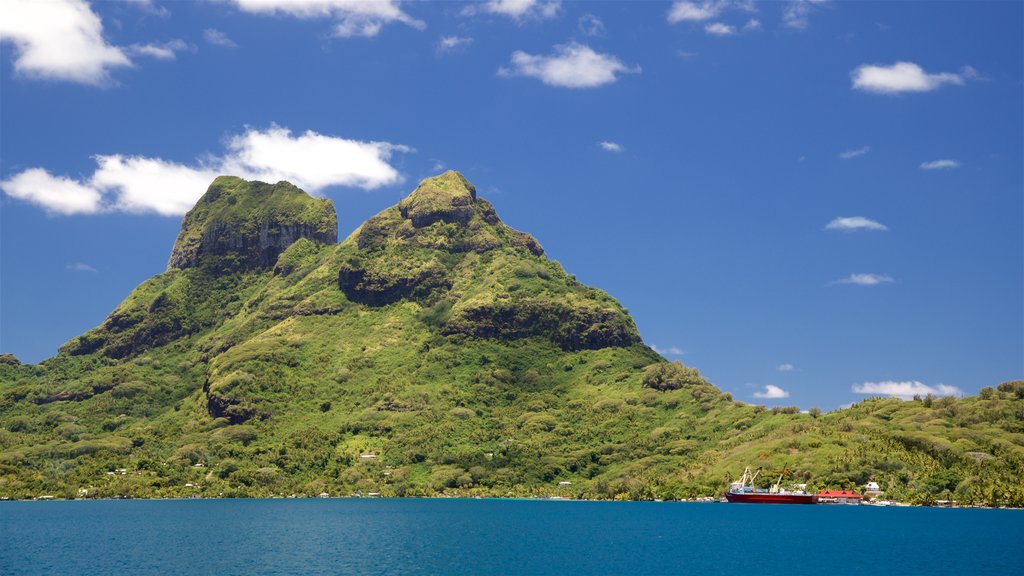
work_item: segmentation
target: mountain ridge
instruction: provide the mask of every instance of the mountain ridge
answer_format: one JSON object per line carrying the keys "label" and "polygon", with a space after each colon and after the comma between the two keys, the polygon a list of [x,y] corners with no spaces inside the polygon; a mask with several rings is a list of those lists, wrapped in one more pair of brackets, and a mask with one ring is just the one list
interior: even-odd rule
{"label": "mountain ridge", "polygon": [[[1024,489],[1010,486],[1024,467],[1024,383],[1008,382],[968,399],[874,400],[824,415],[746,405],[706,381],[695,368],[670,363],[646,346],[626,310],[608,294],[575,281],[530,235],[507,227],[464,175],[451,171],[423,181],[405,199],[370,218],[338,243],[337,218],[330,200],[313,198],[286,182],[270,184],[220,176],[185,218],[166,271],[140,284],[99,326],[68,342],[55,357],[36,365],[22,365],[12,358],[0,362],[0,496],[236,496],[368,492],[390,495],[564,495],[593,498],[676,498],[715,493],[746,465],[794,469],[793,479],[835,488],[853,488],[871,478],[884,482],[892,495],[923,502],[945,496],[993,503],[1024,502]],[[108,476],[110,469],[132,471],[123,478]]]}

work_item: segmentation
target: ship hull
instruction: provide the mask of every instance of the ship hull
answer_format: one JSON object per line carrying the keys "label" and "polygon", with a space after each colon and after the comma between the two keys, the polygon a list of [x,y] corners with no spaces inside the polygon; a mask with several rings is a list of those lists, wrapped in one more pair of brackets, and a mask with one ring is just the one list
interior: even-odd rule
{"label": "ship hull", "polygon": [[782,494],[760,493],[740,493],[726,492],[725,496],[729,503],[752,503],[775,504],[816,504],[818,500],[818,494]]}

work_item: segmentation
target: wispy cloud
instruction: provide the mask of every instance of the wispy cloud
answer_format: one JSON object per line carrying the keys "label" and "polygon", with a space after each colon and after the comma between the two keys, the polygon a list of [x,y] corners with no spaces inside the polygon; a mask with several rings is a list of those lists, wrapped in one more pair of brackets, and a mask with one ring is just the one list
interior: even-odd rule
{"label": "wispy cloud", "polygon": [[607,141],[602,141],[597,144],[604,150],[617,153],[625,150],[623,146],[615,142]]}
{"label": "wispy cloud", "polygon": [[161,60],[172,60],[176,59],[176,53],[190,49],[189,46],[184,40],[179,39],[175,39],[165,43],[133,44],[126,49],[131,55],[150,57]]}
{"label": "wispy cloud", "polygon": [[228,48],[236,48],[239,46],[222,31],[212,28],[206,28],[203,33],[203,37],[206,42],[212,45]]}
{"label": "wispy cloud", "polygon": [[939,159],[941,160],[928,161],[924,162],[920,165],[920,169],[928,171],[933,170],[940,170],[956,168],[960,166],[960,162],[952,159]]}
{"label": "wispy cloud", "polygon": [[927,73],[916,63],[900,61],[888,66],[872,64],[861,65],[851,72],[852,88],[872,93],[889,95],[907,92],[927,92],[935,90],[946,84],[963,85],[967,79],[976,78],[979,73],[969,66],[963,68],[960,73],[943,72],[939,73]]}
{"label": "wispy cloud", "polygon": [[685,354],[685,350],[673,345],[666,348],[663,348],[656,345],[650,345],[651,349],[661,355],[665,356],[669,355],[676,356]]}
{"label": "wispy cloud", "polygon": [[847,277],[831,282],[831,284],[847,284],[863,286],[873,286],[886,283],[894,283],[895,279],[886,275],[870,273],[855,273]]}
{"label": "wispy cloud", "polygon": [[705,32],[708,34],[718,36],[727,36],[736,34],[736,30],[735,27],[730,25],[719,22],[716,22],[705,25]]}
{"label": "wispy cloud", "polygon": [[826,0],[795,0],[788,3],[783,11],[783,24],[787,27],[799,30],[803,30],[809,27],[809,18],[812,12],[818,7],[826,3]]}
{"label": "wispy cloud", "polygon": [[700,22],[712,19],[718,16],[726,8],[728,3],[724,1],[708,1],[702,2],[682,1],[678,1],[673,3],[667,15],[667,19],[670,24],[676,24],[682,22]]}
{"label": "wispy cloud", "polygon": [[605,28],[603,21],[595,15],[589,13],[579,17],[577,27],[584,35],[591,36],[599,36],[603,35]]}
{"label": "wispy cloud", "polygon": [[840,159],[847,160],[862,156],[866,154],[870,151],[870,146],[865,146],[857,149],[853,149],[841,152],[838,156]]}
{"label": "wispy cloud", "polygon": [[542,1],[538,0],[488,0],[488,2],[467,4],[459,13],[463,16],[473,16],[479,14],[489,14],[507,17],[518,21],[531,20],[544,20],[556,18],[561,9],[561,0],[555,0]]}
{"label": "wispy cloud", "polygon": [[777,399],[786,398],[790,396],[789,392],[776,385],[765,385],[762,390],[758,391],[753,394],[754,398],[769,399]]}
{"label": "wispy cloud", "polygon": [[451,36],[444,36],[439,39],[437,46],[437,53],[446,53],[453,52],[466,47],[473,42],[473,38],[469,37]]}
{"label": "wispy cloud", "polygon": [[941,384],[930,386],[918,381],[882,381],[878,382],[866,382],[852,386],[852,391],[857,394],[874,395],[882,395],[896,397],[906,400],[912,399],[915,395],[924,396],[928,394],[935,396],[963,396],[963,391],[955,386]]}
{"label": "wispy cloud", "polygon": [[888,230],[887,226],[873,220],[859,216],[852,217],[839,217],[834,219],[825,226],[826,230],[848,231],[865,230],[883,231]]}
{"label": "wispy cloud", "polygon": [[593,88],[616,82],[621,74],[640,73],[640,66],[628,66],[614,56],[596,52],[586,45],[573,42],[568,44],[555,46],[553,55],[532,55],[522,51],[515,51],[511,57],[511,68],[499,68],[498,75],[504,77],[523,76],[537,78],[547,85],[571,88]]}
{"label": "wispy cloud", "polygon": [[282,15],[304,19],[326,18],[334,21],[334,35],[338,37],[372,37],[377,35],[385,25],[396,22],[421,30],[426,27],[425,22],[414,18],[401,9],[402,0],[376,0],[371,2],[354,0],[229,0],[244,12],[271,16]]}
{"label": "wispy cloud", "polygon": [[775,370],[782,372],[792,372],[796,371],[795,365],[788,363],[784,363],[777,366]]}
{"label": "wispy cloud", "polygon": [[65,269],[78,272],[98,273],[98,270],[92,266],[84,263],[72,263],[66,265]]}
{"label": "wispy cloud", "polygon": [[0,183],[0,187],[8,196],[40,206],[50,213],[65,215],[107,212],[148,213],[179,215],[190,209],[217,175],[228,174],[270,182],[286,180],[315,195],[331,185],[370,189],[402,182],[402,177],[388,161],[395,152],[411,152],[409,147],[390,143],[357,141],[308,131],[295,136],[287,128],[272,126],[266,130],[251,129],[230,138],[224,155],[193,164],[183,164],[158,158],[115,154],[94,156],[98,166],[90,178],[80,180],[54,175],[42,168],[27,169]]}

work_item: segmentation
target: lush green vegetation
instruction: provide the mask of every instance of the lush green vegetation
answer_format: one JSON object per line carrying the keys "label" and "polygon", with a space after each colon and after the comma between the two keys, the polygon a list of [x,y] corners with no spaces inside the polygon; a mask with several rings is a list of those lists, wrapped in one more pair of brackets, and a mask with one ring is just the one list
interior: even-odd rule
{"label": "lush green vegetation", "polygon": [[[141,284],[101,326],[69,342],[59,355],[33,367],[0,355],[0,497],[116,497],[251,496],[371,493],[395,496],[439,494],[608,498],[676,498],[717,494],[747,466],[792,470],[791,476],[816,488],[857,488],[873,478],[893,497],[918,503],[942,499],[1024,506],[1024,382],[1008,382],[972,398],[873,399],[833,413],[764,408],[733,401],[689,367],[667,362],[643,344],[628,313],[610,296],[576,282],[527,235],[508,228],[460,174],[451,172],[425,182],[404,202],[370,219],[341,244],[321,243],[313,233],[304,234],[270,262],[225,267],[222,260],[174,269]],[[324,217],[300,196],[276,194],[273,200],[298,230],[318,230]],[[245,191],[270,189],[225,179],[237,197],[231,208],[255,202]]]}

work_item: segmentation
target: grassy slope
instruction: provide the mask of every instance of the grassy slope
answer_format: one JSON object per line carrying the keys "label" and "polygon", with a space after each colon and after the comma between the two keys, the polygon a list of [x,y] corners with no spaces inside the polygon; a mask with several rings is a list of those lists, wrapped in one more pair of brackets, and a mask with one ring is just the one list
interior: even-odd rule
{"label": "grassy slope", "polygon": [[[699,377],[677,389],[661,391],[645,387],[644,367],[664,361],[640,342],[625,311],[606,294],[579,284],[521,234],[501,225],[481,200],[473,213],[446,214],[445,191],[465,200],[468,183],[447,175],[429,182],[428,194],[381,213],[340,245],[326,246],[302,239],[282,254],[274,268],[230,273],[201,267],[170,271],[140,285],[101,327],[73,342],[65,352],[35,367],[0,363],[0,497],[75,496],[81,487],[94,496],[260,495],[371,492],[398,495],[449,493],[493,495],[552,495],[607,498],[670,498],[718,493],[745,465],[786,468],[815,487],[854,487],[875,478],[896,497],[917,501],[953,497],[966,501],[1024,504],[1019,478],[1024,466],[1024,384],[1008,384],[981,397],[920,402],[874,400],[821,416],[775,412],[735,402]],[[417,206],[451,218],[413,229],[408,222]],[[339,290],[340,271],[360,270],[362,282]],[[586,347],[581,332],[624,345]],[[513,334],[479,337],[509,324],[521,327]],[[82,347],[91,338],[103,345]]]}

